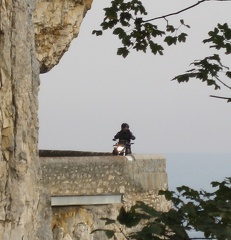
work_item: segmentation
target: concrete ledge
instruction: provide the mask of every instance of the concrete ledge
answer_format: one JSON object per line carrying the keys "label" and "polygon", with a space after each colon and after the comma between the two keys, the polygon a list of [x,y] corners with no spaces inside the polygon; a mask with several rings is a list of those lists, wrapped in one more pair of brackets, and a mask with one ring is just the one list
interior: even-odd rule
{"label": "concrete ledge", "polygon": [[157,154],[151,154],[147,155],[143,154],[133,154],[125,157],[121,156],[88,156],[40,157],[40,161],[43,175],[43,183],[48,190],[51,196],[58,196],[75,195],[79,196],[92,195],[110,195],[130,193],[143,193],[151,191],[156,192],[161,189],[167,189],[166,159],[162,156]]}
{"label": "concrete ledge", "polygon": [[81,196],[51,196],[51,206],[65,206],[84,205],[103,205],[121,203],[122,201],[122,195],[120,194],[118,195],[109,195]]}
{"label": "concrete ledge", "polygon": [[112,156],[112,153],[110,152],[99,152],[81,151],[63,150],[39,150],[39,157],[74,157],[91,156]]}
{"label": "concrete ledge", "polygon": [[130,156],[135,160],[137,161],[142,160],[165,160],[165,159],[162,155],[156,154],[130,154],[132,155],[128,155]]}

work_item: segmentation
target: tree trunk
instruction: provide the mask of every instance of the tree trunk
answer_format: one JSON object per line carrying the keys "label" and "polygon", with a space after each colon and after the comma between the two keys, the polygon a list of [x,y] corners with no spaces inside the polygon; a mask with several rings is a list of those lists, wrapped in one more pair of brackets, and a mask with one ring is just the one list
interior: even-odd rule
{"label": "tree trunk", "polygon": [[37,113],[38,107],[39,68],[35,53],[34,38],[34,29],[32,16],[36,0],[0,0],[0,240],[19,240],[52,239],[51,234],[51,211],[48,196],[40,184],[41,176],[38,154],[38,117]]}

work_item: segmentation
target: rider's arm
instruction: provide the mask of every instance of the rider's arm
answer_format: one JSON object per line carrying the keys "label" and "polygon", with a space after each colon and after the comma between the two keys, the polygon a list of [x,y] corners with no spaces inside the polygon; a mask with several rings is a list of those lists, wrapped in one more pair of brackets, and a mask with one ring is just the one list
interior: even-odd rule
{"label": "rider's arm", "polygon": [[133,140],[137,139],[136,138],[131,131],[131,139]]}
{"label": "rider's arm", "polygon": [[119,132],[114,136],[114,140],[118,139],[119,137],[120,132]]}

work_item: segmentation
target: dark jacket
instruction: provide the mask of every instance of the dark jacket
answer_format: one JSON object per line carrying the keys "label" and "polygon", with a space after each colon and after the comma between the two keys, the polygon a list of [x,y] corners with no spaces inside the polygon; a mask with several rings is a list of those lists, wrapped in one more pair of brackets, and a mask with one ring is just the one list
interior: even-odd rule
{"label": "dark jacket", "polygon": [[130,130],[124,131],[122,130],[118,132],[114,137],[114,139],[119,139],[119,141],[124,140],[130,143],[131,140],[135,140],[135,137]]}

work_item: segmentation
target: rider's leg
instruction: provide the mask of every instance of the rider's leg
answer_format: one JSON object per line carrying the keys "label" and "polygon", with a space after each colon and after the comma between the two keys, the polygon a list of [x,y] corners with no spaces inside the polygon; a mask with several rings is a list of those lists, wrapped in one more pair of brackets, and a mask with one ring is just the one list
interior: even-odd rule
{"label": "rider's leg", "polygon": [[130,145],[129,147],[128,145],[126,148],[126,155],[131,154],[132,154],[131,149]]}

